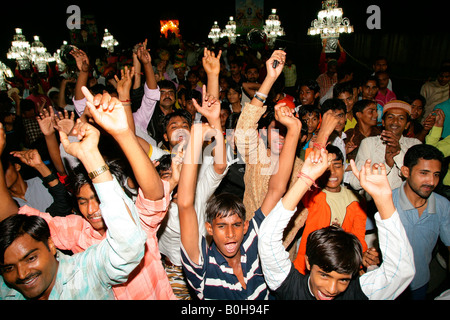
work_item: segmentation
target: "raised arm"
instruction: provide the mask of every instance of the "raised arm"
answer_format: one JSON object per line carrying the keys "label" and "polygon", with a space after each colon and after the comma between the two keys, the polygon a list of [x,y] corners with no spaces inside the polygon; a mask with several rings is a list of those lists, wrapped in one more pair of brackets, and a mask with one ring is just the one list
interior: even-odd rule
{"label": "raised arm", "polygon": [[222,53],[221,49],[216,56],[214,52],[204,48],[204,56],[202,59],[202,63],[204,68],[207,75],[207,93],[219,99],[219,85],[220,63],[220,58]]}
{"label": "raised arm", "polygon": [[413,252],[404,228],[392,199],[392,192],[387,177],[385,165],[381,163],[372,165],[370,160],[367,160],[359,172],[354,162],[352,159],[350,163],[354,174],[359,180],[361,185],[364,189],[373,199],[378,210],[378,212],[375,216],[378,232],[379,246],[383,257],[383,261],[379,268],[366,273],[360,277],[360,282],[363,292],[372,300],[388,299],[393,300],[405,290],[414,277],[415,271]]}
{"label": "raised arm", "polygon": [[279,201],[286,191],[289,180],[291,176],[293,166],[295,157],[295,153],[301,130],[301,123],[299,119],[294,116],[291,110],[283,103],[275,106],[275,119],[287,128],[287,131],[285,139],[285,143],[279,157],[277,170],[271,177],[269,181],[268,191],[261,206],[261,210],[265,216],[269,214],[276,204]]}
{"label": "raised arm", "polygon": [[[202,103],[202,107],[197,103],[195,99],[193,99],[193,103],[197,111],[204,116],[208,121],[209,125],[213,128],[217,129],[217,133],[222,132],[220,117],[220,101],[213,96],[207,93],[206,86],[203,86]],[[214,168],[217,174],[221,174],[225,171],[227,167],[225,142],[224,137],[221,133],[214,135],[216,145],[213,150],[214,156]]]}
{"label": "raised arm", "polygon": [[258,250],[265,279],[270,289],[275,290],[280,287],[285,280],[293,266],[288,253],[283,245],[283,233],[295,212],[297,208],[297,204],[314,183],[316,179],[322,175],[329,166],[327,150],[321,149],[321,156],[318,162],[312,162],[313,155],[312,153],[307,157],[299,174],[299,178],[294,184],[286,193],[282,199],[277,203],[275,207],[262,223],[259,231]]}
{"label": "raised arm", "polygon": [[121,78],[119,79],[117,75],[114,76],[115,80],[116,80],[117,84],[116,88],[118,93],[118,97],[124,107],[126,113],[129,126],[134,133],[135,129],[135,126],[132,112],[131,103],[131,95],[130,93],[132,82],[134,75],[134,66],[129,69],[126,65],[121,71]]}
{"label": "raised arm", "polygon": [[129,162],[145,198],[149,200],[160,200],[164,195],[164,190],[162,182],[157,172],[152,163],[141,147],[136,136],[129,126],[124,108],[121,102],[115,98],[113,98],[108,94],[99,95],[94,98],[86,87],[82,87],[87,99],[87,105],[96,123],[97,123],[110,134],[112,135],[122,149]]}
{"label": "raised arm", "polygon": [[197,182],[197,175],[199,159],[202,152],[203,138],[207,133],[215,133],[220,130],[210,128],[209,124],[195,123],[191,128],[191,136],[186,151],[178,185],[178,207],[180,223],[180,234],[181,242],[190,259],[195,263],[199,263],[199,258],[200,254],[199,247],[199,229],[197,217],[194,204],[195,200],[195,193]]}
{"label": "raised arm", "polygon": [[61,141],[66,152],[77,158],[82,162],[90,177],[100,201],[100,208],[108,230],[106,238],[96,246],[91,247],[80,257],[88,260],[89,265],[96,270],[98,278],[104,285],[109,286],[124,282],[139,263],[144,255],[146,236],[141,227],[135,205],[128,199],[118,183],[113,178],[103,158],[98,149],[98,144],[100,132],[89,123],[81,124],[78,118],[79,127],[74,128],[79,141],[70,143],[66,134],[60,130]]}
{"label": "raised arm", "polygon": [[84,99],[84,95],[80,88],[87,85],[88,80],[89,76],[90,66],[89,59],[85,52],[79,49],[75,49],[70,52],[75,59],[79,72],[75,87],[74,100],[80,100]]}
{"label": "raised arm", "polygon": [[[5,170],[3,167],[3,161],[0,161],[0,221],[1,221],[13,214],[18,213],[18,207],[16,203],[12,198],[6,184],[5,177]],[[0,121],[0,157],[4,157],[7,156],[2,154],[6,146],[6,136],[4,128],[2,123]]]}

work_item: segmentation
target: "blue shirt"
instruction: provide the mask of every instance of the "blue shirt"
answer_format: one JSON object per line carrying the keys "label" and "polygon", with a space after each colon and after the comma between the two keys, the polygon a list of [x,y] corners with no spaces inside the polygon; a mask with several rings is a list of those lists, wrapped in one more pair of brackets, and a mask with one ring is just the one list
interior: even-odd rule
{"label": "blue shirt", "polygon": [[450,135],[450,99],[449,99],[435,106],[433,110],[440,109],[444,112],[445,116],[444,125],[443,127],[442,138],[445,138]]}
{"label": "blue shirt", "polygon": [[190,260],[182,245],[181,250],[183,269],[189,283],[195,291],[199,299],[230,300],[258,300],[269,299],[269,292],[263,276],[258,254],[258,231],[261,224],[265,217],[259,208],[255,213],[253,219],[249,221],[249,227],[240,246],[241,260],[241,265],[246,286],[245,290],[224,257],[218,250],[214,242],[208,247],[205,237],[202,237],[200,258],[201,264],[197,264]]}
{"label": "blue shirt", "polygon": [[410,285],[411,290],[419,288],[429,282],[430,276],[429,266],[432,256],[432,252],[436,244],[439,236],[446,246],[450,246],[450,202],[444,197],[433,192],[428,199],[428,203],[426,208],[420,217],[417,210],[410,202],[405,193],[404,188],[406,181],[398,188],[393,190],[393,200],[411,245],[413,249],[416,272],[415,276]]}

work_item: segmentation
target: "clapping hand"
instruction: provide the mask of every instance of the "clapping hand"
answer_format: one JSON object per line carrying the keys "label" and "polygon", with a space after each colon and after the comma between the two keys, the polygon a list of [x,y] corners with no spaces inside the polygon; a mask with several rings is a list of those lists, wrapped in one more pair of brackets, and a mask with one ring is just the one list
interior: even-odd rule
{"label": "clapping hand", "polygon": [[195,109],[207,119],[209,123],[213,126],[218,123],[220,124],[220,101],[206,92],[206,87],[207,86],[203,85],[202,103],[201,107],[194,98],[193,101],[192,99]]}

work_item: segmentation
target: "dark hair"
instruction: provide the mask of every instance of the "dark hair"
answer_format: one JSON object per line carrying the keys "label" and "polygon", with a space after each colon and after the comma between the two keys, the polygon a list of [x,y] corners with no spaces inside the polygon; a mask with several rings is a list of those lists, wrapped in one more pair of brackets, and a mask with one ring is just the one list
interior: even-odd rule
{"label": "dark hair", "polygon": [[166,171],[170,169],[171,168],[172,160],[172,155],[170,154],[166,154],[162,156],[157,160],[159,163],[159,164],[156,168],[156,169],[159,174],[163,171]]}
{"label": "dark hair", "polygon": [[334,86],[333,91],[333,98],[338,98],[339,95],[346,92],[353,94],[353,89],[356,88],[357,88],[357,83],[354,81],[348,81],[344,82],[338,83]]}
{"label": "dark hair", "polygon": [[377,87],[379,87],[379,81],[377,77],[374,76],[376,75],[368,75],[363,78],[362,79],[360,83],[361,86],[364,86],[367,82],[371,81],[375,81]]}
{"label": "dark hair", "polygon": [[304,105],[299,108],[298,114],[300,119],[301,119],[308,114],[311,114],[316,113],[319,118],[321,115],[321,110],[318,106],[314,105]]}
{"label": "dark hair", "polygon": [[435,147],[431,145],[425,144],[418,144],[409,148],[405,154],[403,162],[403,165],[409,168],[410,172],[414,166],[418,163],[420,159],[429,160],[438,160],[442,164],[444,160],[444,156],[442,152]]}
{"label": "dark hair", "polygon": [[176,91],[176,87],[174,83],[172,81],[168,80],[161,80],[157,82],[159,89],[172,89],[175,93]]}
{"label": "dark hair", "polygon": [[273,107],[270,107],[268,106],[265,113],[262,115],[258,122],[258,126],[257,129],[268,128],[271,122],[275,120],[275,112]]}
{"label": "dark hair", "polygon": [[46,221],[42,218],[38,216],[31,216],[20,214],[14,214],[0,222],[0,263],[4,264],[4,254],[7,248],[18,238],[26,234],[27,234],[37,241],[42,242],[49,248],[48,244],[48,240],[50,237],[50,230]]}
{"label": "dark hair", "polygon": [[36,106],[34,102],[32,100],[28,99],[22,99],[20,103],[20,107],[22,111],[23,112],[33,110],[35,110]]}
{"label": "dark hair", "polygon": [[167,126],[172,118],[176,117],[178,116],[186,119],[190,128],[192,124],[192,117],[190,113],[187,110],[183,109],[176,109],[175,111],[168,114],[164,117],[162,122],[162,126],[164,129],[164,133],[167,133]]}
{"label": "dark hair", "polygon": [[420,94],[416,93],[411,93],[409,94],[404,96],[402,100],[411,105],[415,100],[417,100],[421,101],[423,108],[425,108],[426,102],[426,98]]}
{"label": "dark hair", "polygon": [[347,63],[343,63],[342,65],[338,66],[337,73],[337,77],[338,81],[343,79],[348,75],[352,75],[354,72],[353,68]]}
{"label": "dark hair", "polygon": [[341,149],[336,146],[330,144],[326,146],[326,150],[327,150],[329,154],[334,154],[336,155],[336,159],[335,157],[334,161],[339,161],[343,162],[344,161],[344,157],[342,152]]}
{"label": "dark hair", "polygon": [[320,91],[320,87],[316,80],[309,79],[307,80],[301,81],[299,85],[298,86],[298,91],[300,91],[300,88],[303,86],[309,87],[308,88],[316,93]]}
{"label": "dark hair", "polygon": [[246,210],[241,199],[237,196],[233,194],[229,193],[222,193],[217,195],[212,195],[209,199],[205,211],[206,218],[206,222],[212,224],[214,219],[220,217],[227,217],[236,214],[245,222]]}
{"label": "dark hair", "polygon": [[335,226],[329,226],[310,233],[307,240],[305,256],[307,256],[310,266],[316,265],[324,271],[324,272],[329,273],[334,271],[341,274],[348,274],[355,275],[357,274],[362,263],[362,245],[356,236],[350,233],[346,232],[342,229]]}
{"label": "dark hair", "polygon": [[352,109],[353,116],[357,119],[356,113],[359,112],[361,112],[362,113],[369,105],[374,104],[376,107],[378,102],[366,99],[361,99],[363,100],[358,100],[354,105]]}
{"label": "dark hair", "polygon": [[347,109],[345,104],[342,100],[335,98],[331,98],[326,100],[325,100],[323,104],[321,105],[321,109],[322,115],[324,114],[329,110],[334,110],[332,111],[339,110],[343,110],[345,114],[346,112],[347,114]]}
{"label": "dark hair", "polygon": [[238,94],[242,94],[242,89],[241,85],[233,81],[232,80],[229,84],[229,86],[227,90],[227,94],[230,89],[232,89],[238,93]]}

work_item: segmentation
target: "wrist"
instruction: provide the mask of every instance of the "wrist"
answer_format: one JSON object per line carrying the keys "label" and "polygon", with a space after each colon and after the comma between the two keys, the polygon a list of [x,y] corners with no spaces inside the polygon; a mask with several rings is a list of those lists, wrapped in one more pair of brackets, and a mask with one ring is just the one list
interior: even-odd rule
{"label": "wrist", "polygon": [[81,155],[79,155],[79,159],[83,164],[87,172],[90,172],[104,165],[105,165],[105,161],[97,148],[96,150],[91,150],[83,151]]}

